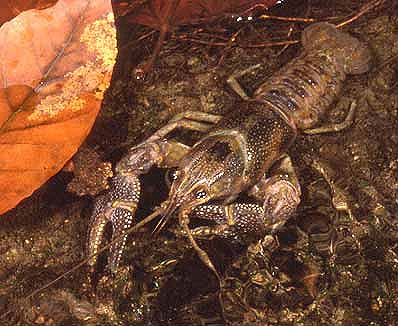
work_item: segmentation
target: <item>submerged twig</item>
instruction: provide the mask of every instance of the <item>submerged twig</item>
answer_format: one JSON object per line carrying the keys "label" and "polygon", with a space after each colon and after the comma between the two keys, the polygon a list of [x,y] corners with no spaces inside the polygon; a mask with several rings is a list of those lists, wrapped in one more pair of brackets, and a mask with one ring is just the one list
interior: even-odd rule
{"label": "submerged twig", "polygon": [[[337,29],[351,23],[378,6],[384,3],[387,0],[373,0],[360,7],[359,11],[355,14],[349,18],[342,22],[336,25]],[[228,42],[219,42],[210,40],[206,40],[194,38],[187,35],[178,36],[178,40],[183,41],[189,41],[195,43],[207,45],[212,46],[229,47],[233,46],[231,40],[235,41],[238,33],[235,33]],[[288,45],[296,44],[300,42],[299,40],[283,40],[279,41],[272,41],[254,44],[239,44],[240,47],[245,48],[260,48],[265,47],[284,46],[284,50]],[[293,17],[274,16],[265,14],[260,16],[260,18],[265,19],[272,19],[290,22],[298,22],[311,23],[316,22],[321,20],[313,18]],[[337,19],[339,17],[330,17],[321,21],[329,21],[333,19]],[[289,32],[288,36],[291,34]]]}
{"label": "submerged twig", "polygon": [[345,21],[341,23],[336,25],[339,28],[350,23],[351,23],[374,8],[384,3],[387,0],[374,0],[367,3],[360,7],[359,11],[353,16]]}
{"label": "submerged twig", "polygon": [[320,20],[313,18],[291,17],[289,17],[279,16],[267,15],[265,14],[258,17],[265,20],[266,19],[276,20],[292,22],[301,22],[310,23],[315,22]]}

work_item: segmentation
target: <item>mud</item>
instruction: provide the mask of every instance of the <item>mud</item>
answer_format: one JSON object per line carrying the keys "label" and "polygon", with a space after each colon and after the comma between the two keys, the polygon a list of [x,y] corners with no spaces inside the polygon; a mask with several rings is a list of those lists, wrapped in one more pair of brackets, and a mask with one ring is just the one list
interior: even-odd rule
{"label": "mud", "polygon": [[[133,41],[150,30],[118,21],[119,55],[112,83],[95,126],[74,166],[80,170],[72,184],[73,172],[62,172],[0,220],[0,305],[1,325],[221,325],[228,323],[235,325],[392,325],[398,318],[398,215],[398,17],[392,16],[394,1],[387,1],[385,5],[371,11],[343,28],[369,44],[374,58],[372,69],[368,74],[349,77],[339,98],[319,125],[343,121],[351,102],[356,100],[357,108],[353,125],[341,132],[310,136],[301,134],[290,152],[297,169],[303,191],[302,203],[297,213],[275,239],[267,237],[261,242],[244,246],[224,240],[199,241],[200,246],[207,251],[227,284],[220,293],[216,277],[204,267],[187,241],[178,231],[177,223],[172,223],[157,238],[150,235],[154,225],[149,224],[130,237],[119,274],[113,278],[104,271],[105,257],[94,275],[84,266],[36,295],[24,299],[31,293],[71,268],[85,258],[85,245],[92,198],[89,194],[97,193],[107,187],[103,180],[110,174],[100,173],[108,161],[114,164],[130,146],[148,137],[177,113],[190,109],[221,114],[233,109],[240,99],[225,82],[230,74],[260,63],[262,68],[239,79],[250,95],[265,78],[300,52],[300,45],[269,47],[260,45],[271,40],[297,39],[306,24],[256,19],[237,23],[228,18],[206,25],[177,29],[164,46],[154,68],[144,81],[136,79],[136,69],[148,61],[157,33],[140,43]],[[326,9],[321,1],[285,1],[284,5],[272,9],[269,14],[322,19],[333,16],[331,22],[337,22],[356,11],[365,1],[336,1]],[[144,178],[144,192],[137,220],[148,214],[167,194],[165,171],[157,170]],[[200,134],[181,131],[174,135],[190,145],[197,140]],[[332,203],[335,194],[347,204],[352,215]],[[213,43],[227,39],[236,34],[236,41],[222,46]],[[313,163],[318,161],[327,171],[326,178]],[[187,35],[202,42],[187,41]],[[74,193],[67,193],[68,184]],[[289,27],[294,30],[288,38]]]}

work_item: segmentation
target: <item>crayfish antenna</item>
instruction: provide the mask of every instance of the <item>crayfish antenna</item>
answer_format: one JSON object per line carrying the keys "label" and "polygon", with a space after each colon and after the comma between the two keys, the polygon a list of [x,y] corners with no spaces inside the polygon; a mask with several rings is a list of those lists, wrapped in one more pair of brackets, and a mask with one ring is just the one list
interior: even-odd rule
{"label": "crayfish antenna", "polygon": [[157,236],[167,223],[169,219],[169,217],[162,216],[158,223],[157,224],[152,232],[152,236],[153,235]]}
{"label": "crayfish antenna", "polygon": [[171,215],[175,210],[177,206],[174,201],[166,200],[161,204],[159,209],[163,210],[162,216],[152,232],[152,235],[158,235],[170,219]]}
{"label": "crayfish antenna", "polygon": [[190,228],[189,227],[189,221],[188,214],[185,213],[187,212],[181,212],[179,216],[179,221],[180,225],[187,236],[193,248],[196,252],[198,255],[200,259],[204,264],[206,266],[214,273],[217,278],[219,282],[220,290],[223,286],[223,281],[220,275],[211,260],[206,251],[199,247],[199,246],[193,236]]}

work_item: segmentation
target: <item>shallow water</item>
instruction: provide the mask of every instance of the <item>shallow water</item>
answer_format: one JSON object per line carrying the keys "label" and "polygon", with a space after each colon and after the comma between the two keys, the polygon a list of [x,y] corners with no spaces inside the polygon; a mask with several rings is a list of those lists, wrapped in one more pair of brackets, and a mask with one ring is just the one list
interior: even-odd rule
{"label": "shallow water", "polygon": [[[398,188],[398,18],[390,16],[390,10],[384,6],[345,26],[345,30],[368,43],[375,58],[370,73],[347,78],[341,95],[320,124],[343,121],[352,100],[358,103],[353,125],[344,131],[313,136],[300,135],[289,153],[293,158],[303,190],[302,202],[297,213],[277,235],[278,243],[268,237],[262,242],[244,246],[224,240],[199,241],[200,246],[207,251],[225,281],[225,287],[219,293],[217,279],[202,264],[184,237],[179,235],[176,223],[172,223],[157,237],[150,236],[154,225],[149,225],[130,238],[119,273],[114,280],[100,271],[95,276],[96,292],[90,285],[88,268],[82,268],[28,301],[20,301],[23,297],[81,261],[85,255],[85,244],[91,198],[66,194],[65,187],[72,176],[62,173],[1,220],[0,237],[0,313],[19,307],[4,318],[4,325],[121,325],[222,325],[226,323],[246,325],[392,325],[397,318],[398,282],[397,220]],[[185,27],[177,30],[164,46],[154,68],[145,82],[136,82],[133,74],[137,61],[148,59],[157,36],[120,54],[117,71],[98,120],[85,146],[98,150],[107,161],[116,162],[129,145],[145,139],[177,113],[188,109],[222,114],[239,106],[240,100],[224,81],[233,73],[260,62],[261,69],[239,79],[249,94],[269,75],[300,52],[300,46],[276,47],[259,46],[271,39],[287,40],[289,27],[293,27],[292,39],[298,39],[304,24],[257,20],[252,23],[233,24],[230,19],[198,27]],[[304,1],[296,5],[285,4],[271,12],[276,15],[322,17],[349,15],[359,7],[358,2],[336,1],[333,8],[322,8],[322,1],[309,4]],[[144,193],[137,219],[147,215],[167,194],[163,170],[156,170],[144,179]],[[148,29],[121,25],[121,41],[127,43]],[[191,145],[201,136],[195,133],[178,132],[175,136]],[[222,46],[212,44],[215,40],[226,39],[239,31],[236,42]],[[333,201],[333,195],[351,210],[351,216]],[[186,41],[186,35],[208,44]]]}

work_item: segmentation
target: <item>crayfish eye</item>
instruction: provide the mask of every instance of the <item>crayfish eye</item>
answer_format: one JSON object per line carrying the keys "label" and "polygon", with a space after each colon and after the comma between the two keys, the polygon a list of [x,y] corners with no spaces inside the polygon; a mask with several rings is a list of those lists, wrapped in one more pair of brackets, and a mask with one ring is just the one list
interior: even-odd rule
{"label": "crayfish eye", "polygon": [[197,199],[202,199],[206,197],[207,197],[208,194],[207,193],[205,190],[201,189],[201,190],[196,191],[195,196]]}
{"label": "crayfish eye", "polygon": [[169,169],[166,173],[166,175],[165,177],[167,186],[170,188],[173,182],[177,180],[180,174],[179,170],[176,168],[171,168],[173,169]]}

